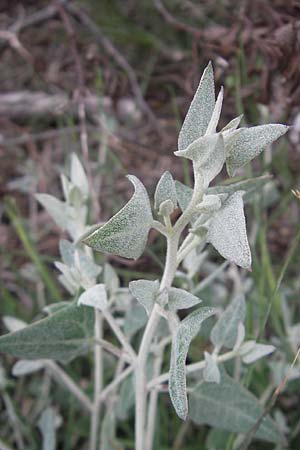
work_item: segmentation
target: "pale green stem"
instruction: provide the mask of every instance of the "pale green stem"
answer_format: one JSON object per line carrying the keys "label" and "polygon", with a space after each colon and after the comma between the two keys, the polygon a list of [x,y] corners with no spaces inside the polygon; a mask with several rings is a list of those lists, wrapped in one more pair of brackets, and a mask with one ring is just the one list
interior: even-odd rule
{"label": "pale green stem", "polygon": [[[160,317],[160,306],[156,304],[153,308],[150,316],[142,339],[135,367],[135,450],[145,450],[145,439],[146,431],[145,427],[146,421],[147,391],[146,366],[151,343],[157,327]],[[196,205],[201,201],[203,194],[202,179],[200,175],[195,172],[195,183],[193,195],[190,203],[188,207],[169,232],[167,236],[167,250],[165,268],[160,286],[160,290],[171,287],[177,267],[177,255],[179,240],[183,230],[189,222],[194,213]]]}
{"label": "pale green stem", "polygon": [[[103,385],[103,369],[102,365],[103,357],[103,350],[101,346],[95,345],[94,348],[94,362],[95,366],[94,371],[94,395],[93,410],[91,416],[90,440],[89,445],[89,450],[97,450],[99,431],[99,422],[101,411],[101,403],[99,400],[100,395]],[[95,307],[95,330],[94,334],[96,339],[102,339],[103,331],[103,319],[101,313]]]}
{"label": "pale green stem", "polygon": [[136,358],[136,354],[134,350],[130,344],[128,340],[114,318],[111,314],[108,309],[104,309],[106,310],[103,310],[103,315],[106,320],[110,326],[112,330],[123,347],[125,351],[129,354],[133,362]]}

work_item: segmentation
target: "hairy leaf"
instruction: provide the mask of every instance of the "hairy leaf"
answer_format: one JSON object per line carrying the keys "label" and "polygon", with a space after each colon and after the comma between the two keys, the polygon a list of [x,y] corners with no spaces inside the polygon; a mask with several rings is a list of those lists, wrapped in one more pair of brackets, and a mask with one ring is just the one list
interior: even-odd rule
{"label": "hairy leaf", "polygon": [[233,348],[235,345],[237,340],[238,334],[239,323],[244,322],[246,310],[245,298],[241,295],[234,299],[225,310],[220,317],[217,322],[212,329],[211,334],[211,340],[215,347],[220,348],[224,346],[228,348]]}
{"label": "hairy leaf", "polygon": [[81,193],[84,198],[87,198],[89,194],[89,186],[87,177],[83,167],[78,157],[75,153],[71,153],[71,169],[70,174],[71,182],[79,189]]}
{"label": "hairy leaf", "polygon": [[159,290],[159,284],[158,280],[153,281],[147,280],[138,280],[136,281],[131,281],[129,284],[129,289],[134,298],[136,298],[139,302],[146,310],[147,314],[149,315],[153,307],[157,295]]}
{"label": "hairy leaf", "polygon": [[192,340],[199,332],[203,321],[215,313],[215,308],[204,307],[195,311],[186,317],[178,326],[176,333],[173,337],[170,368],[169,391],[172,402],[177,414],[181,419],[185,420],[188,412],[188,406],[186,388],[186,382],[185,363],[189,347]]}
{"label": "hairy leaf", "polygon": [[223,100],[223,97],[224,91],[222,86],[221,88],[217,98],[213,112],[209,123],[206,131],[206,135],[212,134],[216,133],[217,126],[220,118]]}
{"label": "hairy leaf", "polygon": [[74,211],[72,207],[66,205],[66,203],[59,200],[55,197],[48,194],[44,194],[36,194],[35,196],[38,201],[47,211],[52,218],[61,229],[66,230],[68,226],[68,216],[74,217]]}
{"label": "hairy leaf", "polygon": [[[214,384],[205,382],[200,384],[189,396],[190,408],[190,412],[189,417],[198,424],[207,424],[211,426],[227,430],[232,432],[243,433],[249,432],[263,413],[263,408],[254,396],[237,382],[222,372],[220,384]],[[275,443],[281,442],[281,438],[274,422],[268,417],[266,417],[257,432],[255,437]]]}
{"label": "hairy leaf", "polygon": [[148,234],[153,221],[149,199],[145,188],[141,182],[134,176],[127,176],[133,184],[135,188],[135,193],[129,202],[114,216],[104,225],[95,231],[89,236],[84,238],[83,242],[96,250],[110,253],[127,258],[131,258],[136,259],[140,257],[143,252],[146,245]]}
{"label": "hairy leaf", "polygon": [[175,311],[178,309],[183,309],[192,307],[202,302],[199,298],[188,292],[183,289],[182,289],[171,287],[168,291],[168,305],[170,310]]}
{"label": "hairy leaf", "polygon": [[106,289],[104,284],[97,284],[91,287],[81,294],[78,300],[78,305],[83,305],[93,307],[101,311],[107,308],[108,305]]}
{"label": "hairy leaf", "polygon": [[233,131],[237,129],[243,117],[243,114],[233,119],[225,126],[223,128],[221,131],[222,132],[229,131]]}
{"label": "hairy leaf", "polygon": [[178,138],[178,149],[182,150],[186,148],[197,139],[205,134],[213,112],[215,104],[215,99],[214,78],[212,65],[210,62],[203,73],[198,87],[187,113]]}
{"label": "hairy leaf", "polygon": [[181,151],[176,151],[175,155],[188,158],[194,162],[195,170],[200,171],[204,179],[204,187],[207,188],[209,184],[221,171],[225,161],[225,150],[223,136],[219,133],[201,137],[192,143],[185,149]]}
{"label": "hairy leaf", "polygon": [[231,133],[225,137],[225,144],[227,155],[227,159],[226,163],[229,176],[233,176],[237,169],[245,165],[258,155],[265,147],[273,142],[288,131],[289,127],[279,124],[269,124],[248,128],[242,128]]}
{"label": "hairy leaf", "polygon": [[44,368],[44,361],[42,360],[34,360],[36,361],[28,360],[18,360],[14,365],[12,369],[12,375],[16,377],[20,377],[26,375],[36,372]]}
{"label": "hairy leaf", "polygon": [[76,305],[72,304],[52,315],[46,318],[36,322],[18,331],[4,335],[0,337],[0,351],[24,359],[52,359],[67,363],[79,355],[84,353],[88,350],[93,333],[94,315],[92,309],[83,306],[79,307]]}
{"label": "hairy leaf", "polygon": [[159,210],[161,205],[166,201],[169,200],[171,201],[173,206],[173,211],[177,205],[177,198],[175,184],[174,180],[170,172],[166,171],[161,177],[158,183],[155,191],[154,200],[155,209]]}
{"label": "hairy leaf", "polygon": [[176,190],[178,202],[181,209],[183,211],[187,208],[191,200],[193,193],[193,189],[180,182],[176,180],[175,183]]}
{"label": "hairy leaf", "polygon": [[137,303],[130,307],[127,311],[125,316],[124,325],[124,331],[125,335],[129,337],[129,339],[131,339],[137,331],[144,327],[147,322],[147,315],[145,311],[145,309],[141,304]]}
{"label": "hairy leaf", "polygon": [[244,268],[249,269],[251,268],[251,254],[247,237],[246,225],[243,207],[243,199],[242,201],[243,192],[237,191],[227,199],[222,207],[213,217],[210,223],[207,237],[207,241],[211,243],[224,258]]}
{"label": "hairy leaf", "polygon": [[220,383],[220,372],[216,361],[214,357],[209,353],[208,352],[204,352],[205,360],[205,366],[203,370],[203,377],[206,382],[215,383]]}
{"label": "hairy leaf", "polygon": [[242,355],[243,353],[242,360],[245,364],[250,364],[265,356],[266,356],[274,352],[276,349],[273,345],[269,345],[261,344],[254,342],[254,345],[245,353],[244,353],[246,346],[247,342],[245,342],[243,347],[242,345],[241,350]]}
{"label": "hairy leaf", "polygon": [[109,263],[105,263],[104,268],[104,283],[110,295],[111,295],[115,294],[118,290],[120,286],[120,282],[117,274],[115,270]]}

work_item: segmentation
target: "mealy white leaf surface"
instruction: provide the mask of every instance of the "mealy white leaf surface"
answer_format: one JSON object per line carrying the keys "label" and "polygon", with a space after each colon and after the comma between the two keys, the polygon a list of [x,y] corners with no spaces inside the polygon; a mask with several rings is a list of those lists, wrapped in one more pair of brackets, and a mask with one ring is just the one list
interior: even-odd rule
{"label": "mealy white leaf surface", "polygon": [[27,323],[15,317],[11,316],[4,316],[3,315],[2,320],[5,326],[9,332],[13,332],[18,331],[24,328],[28,325]]}
{"label": "mealy white leaf surface", "polygon": [[104,284],[96,284],[81,294],[78,300],[78,305],[84,305],[93,307],[101,311],[107,308],[108,305],[106,289]]}
{"label": "mealy white leaf surface", "polygon": [[224,137],[227,157],[226,158],[227,171],[230,176],[234,175],[237,169],[243,166],[249,162],[265,149],[266,147],[288,131],[289,127],[281,124],[268,124],[266,125],[257,126],[249,128],[241,128],[231,133]]}
{"label": "mealy white leaf surface", "polygon": [[212,383],[220,383],[220,377],[221,377],[219,369],[216,360],[210,353],[206,352],[204,352],[205,360],[205,366],[203,370],[203,375],[204,381]]}
{"label": "mealy white leaf surface", "polygon": [[245,317],[246,309],[245,299],[244,296],[240,295],[232,301],[219,318],[217,322],[212,329],[211,334],[211,340],[215,347],[220,348],[224,346],[228,348],[233,348],[235,345],[237,340],[239,323],[244,321]]}
{"label": "mealy white leaf surface", "polygon": [[130,340],[134,334],[142,328],[143,328],[146,323],[147,323],[148,317],[146,313],[145,308],[139,303],[135,303],[137,304],[134,304],[127,310],[124,321],[124,331],[125,335],[129,337]]}
{"label": "mealy white leaf surface", "polygon": [[71,166],[70,175],[71,181],[74,185],[78,187],[80,191],[84,198],[87,198],[89,195],[89,186],[87,177],[84,169],[78,157],[75,153],[71,153]]}
{"label": "mealy white leaf surface", "polygon": [[178,140],[178,149],[182,150],[186,148],[197,139],[205,134],[213,112],[215,104],[215,99],[214,78],[212,65],[210,62],[203,73],[198,87],[187,113],[180,132]]}
{"label": "mealy white leaf surface", "polygon": [[183,150],[174,152],[176,156],[185,157],[192,160],[194,163],[195,170],[201,173],[204,179],[204,188],[206,189],[211,181],[220,173],[224,164],[226,155],[225,154],[225,150],[223,136],[219,132],[211,135],[205,136],[199,138]]}
{"label": "mealy white leaf surface", "polygon": [[217,126],[220,118],[223,101],[224,90],[222,86],[221,88],[217,98],[213,112],[209,123],[206,131],[206,135],[212,134],[216,133]]}
{"label": "mealy white leaf surface", "polygon": [[243,191],[237,191],[227,199],[221,209],[215,214],[211,220],[207,236],[207,241],[211,243],[224,258],[246,269],[251,269],[251,254],[247,236],[246,224],[243,206]]}
{"label": "mealy white leaf surface", "polygon": [[14,365],[12,369],[12,375],[16,377],[19,377],[27,375],[35,372],[40,370],[44,368],[44,361],[42,360],[34,360],[36,361],[28,360],[18,360]]}
{"label": "mealy white leaf surface", "polygon": [[215,212],[220,209],[221,205],[221,201],[219,196],[217,195],[212,194],[210,195],[204,195],[203,198],[202,202],[198,205],[197,206],[198,210],[202,213],[209,214]]}
{"label": "mealy white leaf surface", "polygon": [[134,298],[139,301],[140,304],[145,308],[148,315],[149,315],[154,305],[156,297],[157,297],[159,289],[159,284],[158,280],[153,281],[147,280],[138,280],[129,282],[129,289]]}
{"label": "mealy white leaf surface", "polygon": [[65,230],[68,225],[68,219],[67,215],[68,211],[72,210],[72,214],[74,214],[73,209],[65,203],[52,196],[48,194],[36,194],[35,196],[39,203],[46,209],[49,214],[59,227]]}
{"label": "mealy white leaf surface", "polygon": [[176,180],[175,183],[176,190],[178,202],[181,209],[183,211],[187,208],[191,200],[193,192],[193,189],[180,182]]}
{"label": "mealy white leaf surface", "polygon": [[173,205],[173,209],[175,209],[177,205],[177,198],[175,184],[174,180],[170,172],[166,170],[161,177],[157,185],[154,196],[154,203],[155,209],[159,210],[161,204],[167,200],[171,201]]}
{"label": "mealy white leaf surface", "polygon": [[223,128],[221,131],[222,132],[229,131],[233,131],[238,128],[239,125],[243,117],[243,114],[233,119],[225,126]]}
{"label": "mealy white leaf surface", "polygon": [[110,253],[127,258],[136,259],[140,257],[144,250],[153,220],[149,199],[145,188],[138,178],[134,176],[127,176],[133,184],[135,188],[135,193],[126,205],[104,225],[95,231],[89,236],[83,239],[83,242],[91,247],[95,250]]}
{"label": "mealy white leaf surface", "polygon": [[277,349],[272,345],[268,345],[256,343],[255,344],[242,358],[242,361],[246,364],[250,364],[265,356],[266,356],[274,352]]}
{"label": "mealy white leaf surface", "polygon": [[215,308],[203,307],[188,315],[178,326],[176,333],[173,337],[172,344],[169,385],[169,391],[172,402],[177,414],[181,419],[185,420],[188,412],[188,406],[186,386],[186,378],[185,363],[189,347],[192,340],[199,332],[203,321],[215,313]]}
{"label": "mealy white leaf surface", "polygon": [[192,307],[202,302],[199,298],[188,292],[186,290],[172,287],[168,289],[168,305],[170,310],[175,311],[178,309],[183,309]]}
{"label": "mealy white leaf surface", "polygon": [[111,296],[112,295],[119,289],[120,285],[119,277],[118,276],[115,270],[109,263],[105,263],[104,267],[103,280],[107,290]]}

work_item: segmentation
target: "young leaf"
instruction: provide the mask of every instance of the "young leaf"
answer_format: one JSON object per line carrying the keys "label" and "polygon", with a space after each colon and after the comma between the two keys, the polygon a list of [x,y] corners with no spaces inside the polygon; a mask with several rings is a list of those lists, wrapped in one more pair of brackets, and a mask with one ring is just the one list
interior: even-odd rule
{"label": "young leaf", "polygon": [[223,100],[223,97],[224,91],[222,86],[221,88],[217,98],[213,112],[209,123],[206,131],[206,135],[212,134],[216,133],[217,126],[220,118]]}
{"label": "young leaf", "polygon": [[16,377],[19,377],[33,373],[40,370],[44,368],[44,361],[40,360],[30,361],[32,360],[18,360],[14,365],[12,369],[12,375]]}
{"label": "young leaf", "polygon": [[213,217],[210,223],[207,237],[207,241],[211,243],[224,258],[246,269],[251,269],[251,254],[247,237],[246,225],[243,207],[242,191],[237,191],[227,199],[222,207]]}
{"label": "young leaf", "polygon": [[18,331],[4,335],[0,337],[0,351],[24,359],[53,359],[66,363],[88,350],[93,334],[94,315],[92,309],[71,304],[52,315],[46,318],[36,322]]}
{"label": "young leaf", "polygon": [[78,300],[78,305],[82,305],[89,306],[96,308],[101,311],[107,308],[108,305],[106,289],[104,284],[96,284],[81,294]]}
{"label": "young leaf", "polygon": [[180,182],[176,180],[175,183],[176,190],[178,202],[181,209],[183,211],[187,208],[192,198],[193,193],[193,189]]}
{"label": "young leaf", "polygon": [[75,153],[71,153],[71,168],[70,175],[71,181],[74,185],[78,187],[83,197],[86,198],[89,196],[89,186],[87,177],[83,167],[78,157]]}
{"label": "young leaf", "polygon": [[198,211],[205,214],[210,214],[220,209],[222,204],[219,195],[215,195],[211,194],[213,195],[204,195],[203,198],[202,202],[198,205]]}
{"label": "young leaf", "polygon": [[233,348],[237,342],[239,322],[244,322],[246,310],[246,306],[244,296],[241,295],[232,301],[222,314],[212,329],[211,334],[211,340],[215,347],[220,348],[224,346],[228,348]]}
{"label": "young leaf", "polygon": [[[243,354],[242,361],[246,364],[250,364],[261,358],[270,354],[274,352],[277,349],[272,345],[267,345],[263,344],[255,343],[253,347],[245,354]],[[240,352],[244,353],[242,347]]]}
{"label": "young leaf", "polygon": [[203,370],[203,377],[206,382],[215,383],[220,383],[220,372],[216,361],[214,357],[209,353],[208,352],[204,352],[205,360],[205,366]]}
{"label": "young leaf", "polygon": [[167,200],[171,200],[173,207],[173,211],[177,205],[177,198],[175,184],[174,180],[170,172],[166,171],[161,177],[157,185],[154,196],[154,201],[155,209],[159,211],[161,204]]}
{"label": "young leaf", "polygon": [[135,188],[135,193],[129,202],[114,216],[104,225],[83,240],[84,243],[96,250],[110,253],[127,258],[131,258],[136,259],[140,257],[143,252],[146,245],[148,234],[153,221],[149,199],[145,188],[141,182],[134,176],[127,176],[133,184]]}
{"label": "young leaf", "polygon": [[215,308],[204,307],[195,311],[189,315],[179,324],[175,335],[172,342],[169,385],[169,391],[172,402],[177,414],[181,419],[185,420],[188,412],[188,406],[186,390],[186,384],[185,363],[190,343],[200,330],[203,321],[215,313]]}
{"label": "young leaf", "polygon": [[[248,433],[256,423],[263,413],[263,408],[254,396],[242,386],[224,373],[222,373],[220,384],[214,384],[205,382],[200,384],[189,396],[190,408],[189,417],[198,424],[207,424],[211,426],[227,430],[232,432],[243,433]],[[257,432],[255,437],[278,444],[282,440],[274,422],[268,417],[266,417]]]}
{"label": "young leaf", "polygon": [[76,267],[81,274],[85,277],[92,279],[96,278],[101,272],[102,268],[96,264],[94,262],[90,257],[85,254],[85,252],[80,249],[75,247],[72,243],[62,238],[59,243],[59,247],[63,262],[70,267]]}
{"label": "young leaf", "polygon": [[221,133],[200,137],[185,149],[181,151],[176,151],[175,155],[191,159],[194,163],[196,171],[200,171],[204,179],[204,187],[207,188],[209,184],[221,171],[225,161],[225,150],[223,137]]}
{"label": "young leaf", "polygon": [[183,309],[192,307],[202,302],[199,298],[182,289],[171,287],[168,291],[168,306],[171,311],[175,311],[178,309]]}
{"label": "young leaf", "polygon": [[225,126],[223,128],[221,131],[222,132],[229,131],[233,131],[237,129],[243,117],[243,114],[233,119]]}
{"label": "young leaf", "polygon": [[59,200],[55,197],[47,194],[36,194],[35,196],[38,201],[47,211],[52,218],[61,229],[65,230],[68,226],[68,216],[71,210],[73,217],[74,213],[73,208],[69,207],[66,203]]}
{"label": "young leaf", "polygon": [[138,280],[136,281],[131,281],[129,284],[129,289],[134,298],[136,298],[139,302],[146,310],[147,314],[149,315],[153,307],[157,295],[159,290],[159,284],[158,280],[153,281],[147,280]]}
{"label": "young leaf", "polygon": [[178,149],[182,150],[186,148],[197,139],[205,134],[213,112],[215,104],[215,99],[214,78],[212,65],[210,62],[203,73],[198,87],[190,106],[179,134],[178,143]]}
{"label": "young leaf", "polygon": [[107,290],[111,296],[112,295],[118,290],[120,286],[120,282],[117,274],[113,267],[108,263],[105,263],[104,268],[103,280]]}
{"label": "young leaf", "polygon": [[257,126],[250,128],[242,128],[233,132],[228,134],[225,138],[225,144],[227,155],[227,159],[226,163],[229,176],[233,176],[237,169],[245,165],[258,155],[265,147],[273,142],[288,131],[289,127],[281,124],[268,124],[266,125]]}

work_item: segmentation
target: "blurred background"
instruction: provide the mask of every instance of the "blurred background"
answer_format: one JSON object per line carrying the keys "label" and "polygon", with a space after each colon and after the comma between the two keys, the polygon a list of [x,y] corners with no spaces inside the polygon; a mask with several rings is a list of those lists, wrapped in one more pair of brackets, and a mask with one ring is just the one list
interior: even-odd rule
{"label": "blurred background", "polygon": [[[0,239],[1,257],[0,261],[1,291],[0,314],[14,316],[30,322],[45,304],[53,302],[57,296],[66,297],[65,291],[58,285],[53,261],[58,256],[58,240],[64,235],[35,200],[34,193],[42,192],[61,197],[59,173],[68,167],[70,152],[76,152],[85,165],[92,188],[91,223],[107,220],[130,197],[132,190],[124,174],[130,173],[139,176],[151,194],[163,170],[169,169],[175,178],[188,184],[192,183],[190,165],[173,155],[177,147],[178,132],[203,70],[209,60],[213,62],[217,87],[225,86],[225,97],[220,126],[224,126],[232,118],[243,113],[243,126],[280,122],[293,126],[287,136],[271,149],[267,149],[251,166],[240,170],[238,177],[270,173],[273,178],[255,202],[246,208],[254,259],[250,297],[253,315],[268,310],[270,295],[277,286],[275,308],[264,338],[276,335],[279,347],[289,343],[289,348],[279,362],[288,366],[300,343],[299,218],[300,194],[294,193],[300,186],[300,0],[124,0],[46,1],[38,0],[16,1],[0,0]],[[133,278],[161,274],[165,244],[154,233],[150,235],[148,250],[138,262],[110,257],[124,283]],[[294,380],[278,400],[281,425],[289,429],[290,449],[300,449],[299,382]],[[18,417],[23,418],[30,409],[32,392],[22,395],[22,381],[11,380],[10,398]],[[251,389],[258,394],[268,385],[273,367],[258,368]],[[164,417],[161,443],[168,449],[168,429],[177,419]],[[3,435],[8,435],[5,406],[1,414]],[[11,359],[5,357],[3,361],[8,378]],[[60,449],[75,448],[72,444],[62,443]],[[227,276],[224,287],[229,289],[232,282]],[[193,437],[184,448],[201,448],[192,446]],[[222,172],[217,181],[222,182],[226,175]],[[1,334],[7,331],[1,323]]]}

